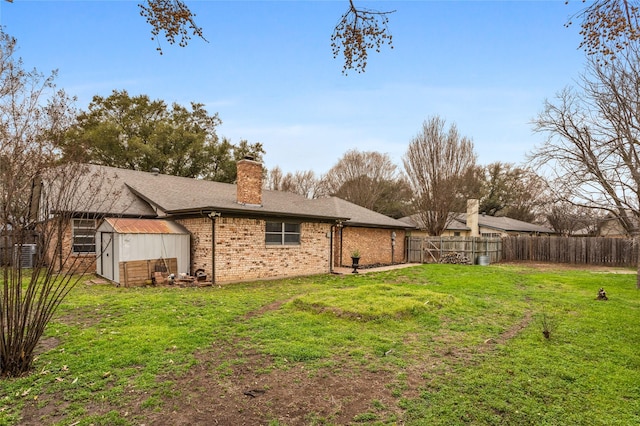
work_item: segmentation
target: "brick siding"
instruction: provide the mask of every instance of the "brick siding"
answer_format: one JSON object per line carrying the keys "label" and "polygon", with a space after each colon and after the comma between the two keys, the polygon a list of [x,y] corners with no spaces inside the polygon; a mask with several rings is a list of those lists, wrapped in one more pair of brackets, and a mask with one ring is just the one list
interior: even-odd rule
{"label": "brick siding", "polygon": [[[405,260],[405,231],[401,230],[372,228],[352,227],[346,226],[341,228],[337,228],[334,237],[335,242],[334,261],[334,266],[350,266],[352,263],[351,256],[353,251],[357,249],[360,253],[360,265],[403,263]],[[392,246],[392,232],[396,232],[395,246]]]}
{"label": "brick siding", "polygon": [[61,243],[61,251],[56,254],[56,250],[60,244],[60,242],[57,237],[57,232],[48,227],[44,232],[50,239],[46,245],[45,262],[53,267],[54,271],[69,273],[96,273],[96,253],[72,253],[72,226],[70,218],[62,230]]}
{"label": "brick siding", "polygon": [[330,229],[330,225],[321,223],[301,223],[301,245],[265,245],[265,220],[242,218],[222,217],[215,219],[215,254],[212,248],[212,224],[209,218],[195,218],[178,220],[192,235],[191,254],[192,272],[202,268],[210,278],[213,272],[212,257],[215,255],[215,282],[220,283],[258,279],[307,275],[325,273],[329,272],[329,248],[330,239],[326,236]]}

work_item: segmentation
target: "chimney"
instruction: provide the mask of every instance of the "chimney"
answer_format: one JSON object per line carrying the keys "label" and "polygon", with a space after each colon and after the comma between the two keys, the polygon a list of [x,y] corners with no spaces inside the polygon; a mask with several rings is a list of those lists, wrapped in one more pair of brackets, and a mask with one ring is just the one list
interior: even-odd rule
{"label": "chimney", "polygon": [[262,205],[262,179],[263,173],[262,164],[254,160],[254,158],[246,155],[243,159],[237,162],[237,203],[242,204],[260,206]]}
{"label": "chimney", "polygon": [[467,199],[467,208],[466,225],[470,228],[471,232],[471,237],[476,237],[480,236],[479,229],[479,199]]}

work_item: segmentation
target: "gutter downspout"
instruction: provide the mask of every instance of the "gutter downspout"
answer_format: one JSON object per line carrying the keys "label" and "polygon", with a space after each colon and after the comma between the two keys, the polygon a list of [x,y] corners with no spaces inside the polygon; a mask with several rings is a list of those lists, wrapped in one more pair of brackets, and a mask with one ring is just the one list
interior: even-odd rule
{"label": "gutter downspout", "polygon": [[334,250],[333,243],[334,237],[333,239],[335,227],[336,226],[335,224],[330,226],[330,234],[329,238],[330,242],[329,247],[329,274],[331,274],[334,272],[333,267],[333,254]]}
{"label": "gutter downspout", "polygon": [[215,247],[216,249],[215,234],[216,217],[221,217],[221,213],[214,211],[201,211],[201,215],[206,215],[211,221],[211,271],[212,275],[211,280],[212,284],[216,284],[216,261],[215,263],[216,254]]}

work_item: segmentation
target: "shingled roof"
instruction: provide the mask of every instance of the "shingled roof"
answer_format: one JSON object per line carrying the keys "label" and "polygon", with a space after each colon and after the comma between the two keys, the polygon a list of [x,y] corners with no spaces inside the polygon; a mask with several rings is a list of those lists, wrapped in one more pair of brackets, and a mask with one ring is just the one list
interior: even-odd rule
{"label": "shingled roof", "polygon": [[273,217],[290,217],[328,221],[338,221],[349,225],[400,228],[407,228],[406,224],[373,211],[334,197],[311,200],[299,195],[287,192],[263,190],[262,195],[262,205],[241,204],[236,201],[237,185],[190,178],[102,166],[88,165],[84,176],[89,180],[94,179],[99,176],[104,185],[94,185],[100,192],[96,199],[113,199],[111,203],[101,203],[90,208],[92,213],[134,217],[162,217],[215,211],[223,214],[268,216]]}
{"label": "shingled roof", "polygon": [[[479,215],[478,220],[479,226],[499,231],[508,232],[542,233],[555,234],[554,230],[544,226],[534,224],[506,217],[497,217],[485,215]],[[462,230],[470,231],[470,228],[466,226],[467,213],[459,213],[454,215],[446,229],[455,231]],[[415,214],[399,219],[409,225],[413,225],[420,229],[424,229],[424,226],[421,226],[422,222],[419,215]]]}

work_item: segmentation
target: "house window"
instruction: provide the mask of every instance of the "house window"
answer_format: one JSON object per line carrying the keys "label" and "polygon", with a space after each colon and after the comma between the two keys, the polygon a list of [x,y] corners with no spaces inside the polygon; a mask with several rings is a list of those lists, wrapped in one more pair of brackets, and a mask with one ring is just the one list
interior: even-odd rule
{"label": "house window", "polygon": [[95,253],[95,233],[96,231],[95,220],[91,219],[73,219],[72,238],[73,241],[72,248],[73,253]]}
{"label": "house window", "polygon": [[300,223],[274,222],[266,222],[266,233],[265,240],[267,245],[300,245]]}
{"label": "house window", "polygon": [[501,236],[501,234],[499,233],[482,233],[481,236],[487,238],[500,238]]}
{"label": "house window", "polygon": [[461,234],[459,231],[454,231],[454,237],[459,237]]}

